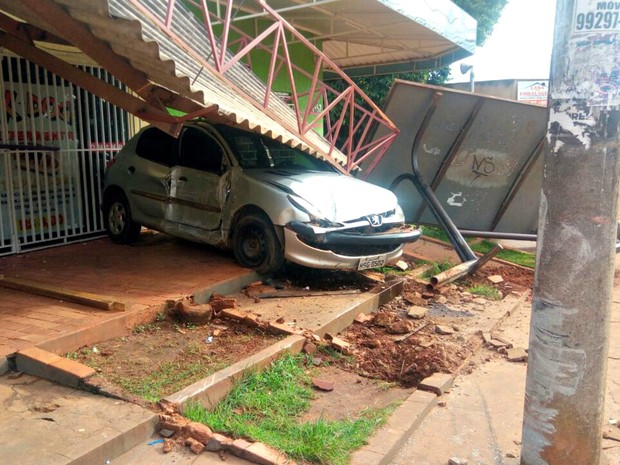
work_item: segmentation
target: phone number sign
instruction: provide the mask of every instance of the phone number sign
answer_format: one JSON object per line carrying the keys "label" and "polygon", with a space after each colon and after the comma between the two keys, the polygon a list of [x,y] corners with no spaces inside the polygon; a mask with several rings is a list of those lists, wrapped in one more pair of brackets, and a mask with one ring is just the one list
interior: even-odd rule
{"label": "phone number sign", "polygon": [[577,0],[575,4],[575,16],[573,24],[573,33],[602,32],[620,32],[620,1]]}

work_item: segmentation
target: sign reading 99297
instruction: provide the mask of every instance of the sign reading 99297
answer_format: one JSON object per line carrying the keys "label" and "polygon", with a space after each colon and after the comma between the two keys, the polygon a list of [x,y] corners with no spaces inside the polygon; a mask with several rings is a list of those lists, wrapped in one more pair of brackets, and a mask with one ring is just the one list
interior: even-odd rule
{"label": "sign reading 99297", "polygon": [[620,1],[580,0],[575,1],[575,17],[572,30],[576,33],[585,32],[616,32],[620,31]]}

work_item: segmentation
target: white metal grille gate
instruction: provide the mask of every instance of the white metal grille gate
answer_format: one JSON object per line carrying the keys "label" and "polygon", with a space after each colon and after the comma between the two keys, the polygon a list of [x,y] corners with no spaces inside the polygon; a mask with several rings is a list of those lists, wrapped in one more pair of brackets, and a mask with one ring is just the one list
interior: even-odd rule
{"label": "white metal grille gate", "polygon": [[[99,236],[105,230],[99,208],[102,179],[106,163],[132,133],[134,120],[123,111],[40,67],[16,56],[3,55],[0,73],[0,95],[2,106],[0,113],[0,256]],[[120,88],[122,84],[101,68],[83,67],[82,69]]]}

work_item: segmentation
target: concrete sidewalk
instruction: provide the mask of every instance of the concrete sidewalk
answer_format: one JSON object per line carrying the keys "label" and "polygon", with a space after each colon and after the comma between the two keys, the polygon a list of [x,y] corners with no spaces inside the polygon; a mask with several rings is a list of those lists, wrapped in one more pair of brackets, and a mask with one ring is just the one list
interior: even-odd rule
{"label": "concrete sidewalk", "polygon": [[[467,460],[469,465],[519,465],[526,373],[526,364],[509,362],[495,352],[485,349],[476,356],[474,372],[458,376],[451,390],[444,398],[445,406],[436,408],[408,440],[391,465],[446,465],[452,456]],[[620,285],[615,281],[608,367],[605,419],[620,420]],[[498,333],[518,347],[527,347],[529,328],[530,302],[526,302],[504,322]],[[610,465],[620,465],[620,442],[603,438],[603,449]],[[620,269],[620,256],[616,260],[616,270]],[[613,428],[606,423],[605,428]]]}

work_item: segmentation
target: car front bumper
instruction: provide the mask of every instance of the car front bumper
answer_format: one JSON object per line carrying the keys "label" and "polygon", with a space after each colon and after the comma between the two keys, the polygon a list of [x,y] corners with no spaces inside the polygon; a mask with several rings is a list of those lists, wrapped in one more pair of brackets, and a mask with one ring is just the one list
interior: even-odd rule
{"label": "car front bumper", "polygon": [[[365,234],[356,232],[334,231],[316,236],[311,228],[300,222],[291,222],[284,228],[285,240],[285,258],[290,261],[307,267],[327,269],[358,270],[360,261],[370,256],[379,256],[385,259],[385,265],[394,264],[401,257],[404,243],[413,242],[419,238],[421,234],[419,230],[407,227],[403,228],[397,227],[383,233],[371,234]],[[328,248],[333,245],[381,246],[385,247],[394,246],[386,252],[374,254],[345,255],[337,253]],[[314,247],[307,242],[320,243],[322,248]]]}

